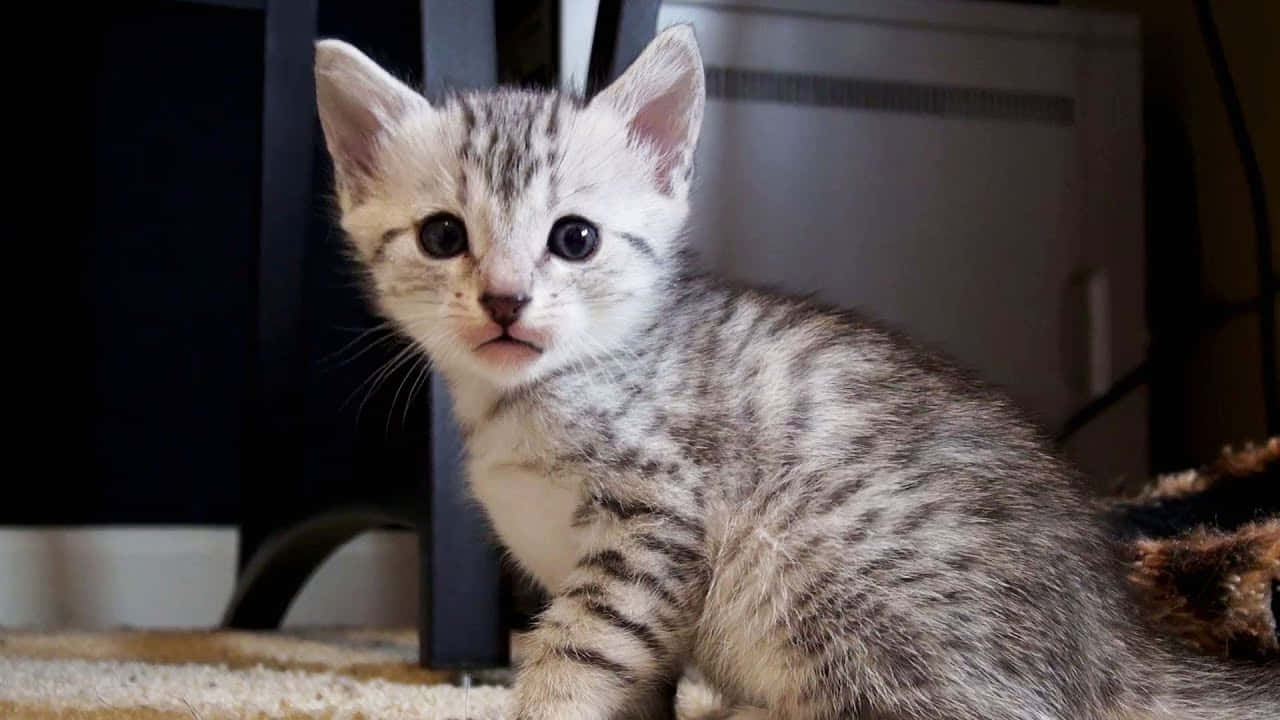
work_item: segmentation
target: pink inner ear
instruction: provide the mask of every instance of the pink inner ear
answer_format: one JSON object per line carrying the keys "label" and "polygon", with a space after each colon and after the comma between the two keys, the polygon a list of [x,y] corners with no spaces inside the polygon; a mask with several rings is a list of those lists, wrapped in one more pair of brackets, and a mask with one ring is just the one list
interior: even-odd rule
{"label": "pink inner ear", "polygon": [[686,101],[690,94],[686,80],[682,79],[666,92],[651,100],[640,108],[630,122],[632,133],[653,145],[659,154],[658,163],[655,169],[656,177],[660,190],[668,195],[672,192],[673,174],[683,159],[683,152],[688,141],[689,108]]}
{"label": "pink inner ear", "polygon": [[369,109],[352,104],[344,103],[337,108],[340,114],[340,118],[335,118],[338,129],[336,150],[345,166],[343,169],[348,176],[348,181],[372,177],[374,173],[374,154],[376,138],[380,130],[380,126],[376,117]]}
{"label": "pink inner ear", "polygon": [[318,85],[317,94],[328,145],[334,160],[337,179],[348,193],[357,196],[362,194],[367,181],[377,176],[377,143],[388,122],[408,112],[407,100],[355,78],[345,81]]}

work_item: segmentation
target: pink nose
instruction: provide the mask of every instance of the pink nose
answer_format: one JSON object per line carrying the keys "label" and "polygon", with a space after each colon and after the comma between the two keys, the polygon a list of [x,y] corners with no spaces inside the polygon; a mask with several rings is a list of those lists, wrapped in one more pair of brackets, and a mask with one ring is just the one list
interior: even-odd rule
{"label": "pink nose", "polygon": [[480,297],[480,302],[494,321],[505,329],[516,322],[521,310],[529,303],[529,297],[524,295],[497,295],[486,293]]}

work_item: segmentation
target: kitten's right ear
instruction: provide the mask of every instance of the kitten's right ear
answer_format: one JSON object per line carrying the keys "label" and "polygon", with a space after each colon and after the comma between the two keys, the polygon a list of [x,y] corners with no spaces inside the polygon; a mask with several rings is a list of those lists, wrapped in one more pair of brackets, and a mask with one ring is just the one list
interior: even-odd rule
{"label": "kitten's right ear", "polygon": [[339,40],[327,39],[315,43],[315,74],[317,106],[328,150],[333,160],[339,194],[353,200],[362,196],[372,178],[376,177],[376,152],[379,139],[385,130],[399,122],[410,111],[428,106],[425,98],[397,79],[352,45]]}

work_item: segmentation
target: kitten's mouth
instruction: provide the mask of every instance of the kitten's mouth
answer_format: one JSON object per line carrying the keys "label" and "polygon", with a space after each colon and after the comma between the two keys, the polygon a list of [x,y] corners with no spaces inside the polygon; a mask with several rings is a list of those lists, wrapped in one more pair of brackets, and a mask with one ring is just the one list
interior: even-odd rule
{"label": "kitten's mouth", "polygon": [[487,364],[506,371],[517,371],[535,362],[543,352],[542,348],[529,341],[515,337],[504,331],[501,335],[483,342],[474,349],[475,356]]}
{"label": "kitten's mouth", "polygon": [[530,342],[514,337],[504,330],[504,332],[498,336],[480,344],[476,349],[478,351],[487,347],[501,347],[505,346],[516,347],[522,347],[540,354],[544,351],[542,348]]}

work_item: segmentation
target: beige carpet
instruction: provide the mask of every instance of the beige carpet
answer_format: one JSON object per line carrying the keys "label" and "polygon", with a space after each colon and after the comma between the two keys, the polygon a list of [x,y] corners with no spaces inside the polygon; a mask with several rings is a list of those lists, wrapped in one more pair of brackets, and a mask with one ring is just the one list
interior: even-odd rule
{"label": "beige carpet", "polygon": [[[460,679],[450,674],[417,668],[417,638],[413,631],[336,630],[283,633],[204,631],[35,632],[0,629],[0,718],[19,720],[247,720],[251,719],[322,720],[496,720],[507,716],[508,691],[504,672],[478,676],[468,690],[460,686]],[[680,717],[698,717],[717,708],[715,699],[705,688],[687,683],[681,690]]]}
{"label": "beige carpet", "polygon": [[476,684],[468,690],[454,684],[453,675],[417,668],[417,638],[412,631],[316,631],[304,633],[190,632],[125,631],[104,633],[0,631],[0,718],[113,720],[127,718],[146,720],[211,720],[257,718],[352,720],[473,718],[480,720],[504,718],[508,690],[499,686]]}

